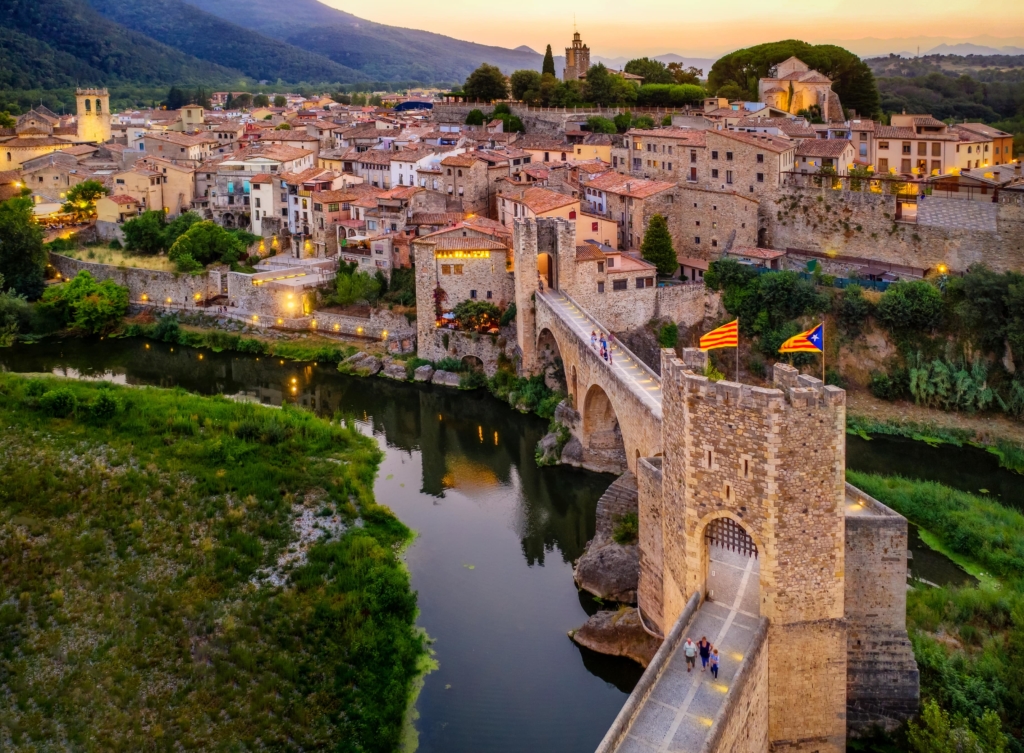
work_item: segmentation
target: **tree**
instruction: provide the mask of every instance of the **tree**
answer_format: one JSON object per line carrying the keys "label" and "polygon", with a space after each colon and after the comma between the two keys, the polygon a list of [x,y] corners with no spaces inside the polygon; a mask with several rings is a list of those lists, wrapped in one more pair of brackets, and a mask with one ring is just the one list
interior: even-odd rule
{"label": "tree", "polygon": [[232,97],[227,104],[227,108],[232,110],[239,109],[249,109],[252,105],[252,95],[246,92],[242,92],[236,97]]}
{"label": "tree", "polygon": [[674,62],[667,65],[668,71],[672,74],[674,83],[679,84],[685,84],[700,85],[704,70],[691,66],[685,69],[682,64],[678,62]]}
{"label": "tree", "polygon": [[122,227],[125,239],[125,248],[129,251],[142,254],[156,254],[164,250],[166,225],[164,212],[155,210],[145,212],[139,216],[124,223]]}
{"label": "tree", "polygon": [[[717,60],[708,74],[708,88],[722,96],[734,98],[756,99],[758,79],[770,76],[780,62],[794,56],[833,81],[833,88],[844,107],[855,109],[862,116],[871,117],[879,111],[879,93],[873,74],[865,62],[844,48],[833,45],[813,45],[797,40],[786,40],[778,42],[762,44],[736,51]],[[722,87],[733,83],[741,93],[735,97],[733,89],[723,94]]]}
{"label": "tree", "polygon": [[618,132],[616,124],[613,120],[599,116],[592,116],[587,119],[586,125],[588,130],[594,133],[598,133],[613,134]]}
{"label": "tree", "polygon": [[613,105],[613,77],[602,63],[591,66],[586,75],[585,94],[587,101],[603,106]]}
{"label": "tree", "polygon": [[673,246],[666,219],[661,214],[655,214],[650,218],[641,247],[641,253],[643,259],[656,265],[658,274],[662,276],[670,276],[678,270],[679,264]]}
{"label": "tree", "polygon": [[236,262],[246,250],[245,244],[235,235],[211,221],[201,221],[194,224],[175,241],[168,252],[168,258],[177,265],[180,271],[195,271],[195,264],[203,266],[218,261],[228,264]]}
{"label": "tree", "polygon": [[616,115],[613,120],[617,133],[626,133],[632,125],[633,118],[631,112],[627,110]]}
{"label": "tree", "polygon": [[473,109],[467,114],[466,123],[467,125],[482,126],[485,122],[485,117],[483,111],[479,109]]}
{"label": "tree", "polygon": [[109,190],[101,182],[94,180],[86,180],[70,188],[65,195],[65,201],[61,208],[63,213],[72,214],[81,219],[89,218],[95,215],[95,203],[98,198],[109,194]]}
{"label": "tree", "polygon": [[913,332],[925,333],[933,330],[941,323],[943,315],[943,301],[941,293],[931,284],[923,280],[898,282],[890,286],[882,296],[877,307],[877,319],[891,331],[908,333]]}
{"label": "tree", "polygon": [[369,106],[378,107],[382,106],[383,102],[382,98],[379,94],[374,94],[369,98],[368,102]]}
{"label": "tree", "polygon": [[668,69],[664,63],[647,57],[631,60],[623,67],[625,72],[643,77],[643,84],[671,84],[675,82],[674,76]]}
{"label": "tree", "polygon": [[453,313],[459,329],[470,331],[497,326],[500,321],[502,314],[501,310],[495,305],[487,301],[473,300],[464,300],[455,306]]}
{"label": "tree", "polygon": [[508,89],[505,77],[497,66],[484,63],[471,73],[464,84],[464,93],[468,99],[486,102],[508,98]]}
{"label": "tree", "polygon": [[43,245],[43,232],[33,219],[33,203],[30,197],[16,197],[0,203],[0,274],[4,279],[6,285],[20,295],[32,299],[38,298],[43,292],[45,278],[44,274],[47,255]]}
{"label": "tree", "polygon": [[541,74],[533,70],[524,69],[515,71],[510,78],[511,95],[513,99],[523,101],[527,92],[532,90],[539,91],[542,77]]}
{"label": "tree", "polygon": [[371,304],[375,303],[380,293],[380,284],[376,279],[363,270],[346,274],[339,274],[336,278],[336,288],[335,301],[342,306],[348,306],[361,301],[365,301]]}
{"label": "tree", "polygon": [[15,128],[16,124],[16,121],[7,110],[0,111],[0,128]]}
{"label": "tree", "polygon": [[339,104],[348,105],[352,103],[352,98],[351,96],[341,92],[330,95],[332,99]]}
{"label": "tree", "polygon": [[168,92],[165,104],[168,110],[177,110],[189,105],[189,98],[185,91],[176,86],[172,86]]}
{"label": "tree", "polygon": [[192,98],[192,103],[204,108],[205,109],[211,109],[212,105],[209,95],[204,88],[200,86],[196,90]]}
{"label": "tree", "polygon": [[101,334],[114,328],[128,311],[129,292],[127,287],[118,285],[110,279],[98,283],[88,271],[80,271],[72,280],[49,288],[44,293],[40,304],[44,311],[53,312],[63,326],[73,326],[89,334]]}
{"label": "tree", "polygon": [[543,59],[541,75],[548,74],[552,76],[556,75],[551,45],[547,44],[546,51]]}
{"label": "tree", "polygon": [[269,106],[270,102],[269,96],[261,93],[256,95],[253,99],[253,105],[256,107],[265,107]]}
{"label": "tree", "polygon": [[195,224],[202,221],[202,217],[195,212],[184,212],[166,225],[164,232],[163,248],[168,249],[172,247],[177,239]]}
{"label": "tree", "polygon": [[285,96],[281,95],[275,95],[273,102],[274,108],[284,108],[287,104],[287,100]]}
{"label": "tree", "polygon": [[649,115],[644,114],[635,117],[632,126],[634,128],[646,130],[654,128],[655,124],[653,118]]}
{"label": "tree", "polygon": [[280,130],[284,131],[291,130],[292,126],[287,123],[281,123],[276,126],[274,130]]}

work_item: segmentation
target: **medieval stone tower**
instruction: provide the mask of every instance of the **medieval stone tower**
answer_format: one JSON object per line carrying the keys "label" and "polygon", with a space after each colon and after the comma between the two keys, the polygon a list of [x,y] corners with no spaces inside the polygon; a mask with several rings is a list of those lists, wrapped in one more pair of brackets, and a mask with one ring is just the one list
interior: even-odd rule
{"label": "medieval stone tower", "polygon": [[77,117],[77,140],[81,142],[104,143],[111,139],[111,120],[109,104],[109,95],[107,89],[76,89]]}
{"label": "medieval stone tower", "polygon": [[588,46],[582,43],[579,32],[575,31],[573,37],[572,46],[566,48],[566,61],[563,73],[563,77],[564,81],[577,80],[584,77],[590,66],[590,51]]}
{"label": "medieval stone tower", "polygon": [[702,375],[707,353],[687,350],[682,362],[670,351],[663,352],[664,436],[668,437],[663,458],[653,458],[639,467],[641,575],[638,601],[644,621],[663,635],[673,626],[692,593],[711,600],[732,599],[722,574],[730,565],[715,561],[716,552],[728,550],[751,557],[743,582],[745,612],[768,621],[767,661],[763,672],[766,718],[762,733],[773,751],[844,751],[846,743],[847,629],[844,617],[845,493],[845,392],[779,363],[775,367],[773,389],[722,381],[715,384]]}

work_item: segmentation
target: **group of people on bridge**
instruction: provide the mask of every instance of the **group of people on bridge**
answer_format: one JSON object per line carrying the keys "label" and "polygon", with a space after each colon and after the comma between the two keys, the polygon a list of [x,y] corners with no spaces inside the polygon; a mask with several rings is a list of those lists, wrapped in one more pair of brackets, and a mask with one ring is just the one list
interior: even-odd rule
{"label": "group of people on bridge", "polygon": [[591,347],[599,351],[603,360],[612,365],[612,356],[611,345],[615,337],[610,333],[606,336],[602,331],[600,334],[596,331],[592,330],[590,341],[591,341]]}
{"label": "group of people on bridge", "polygon": [[702,664],[702,672],[707,671],[709,667],[713,676],[717,680],[719,668],[719,656],[718,649],[714,647],[706,637],[702,636],[699,642],[695,644],[689,636],[683,646],[684,653],[687,665],[687,673],[695,667],[696,657],[699,652]]}

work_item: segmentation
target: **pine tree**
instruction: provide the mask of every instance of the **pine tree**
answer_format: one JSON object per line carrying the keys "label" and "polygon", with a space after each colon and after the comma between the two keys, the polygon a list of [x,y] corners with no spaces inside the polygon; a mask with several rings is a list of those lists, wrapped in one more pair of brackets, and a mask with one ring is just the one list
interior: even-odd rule
{"label": "pine tree", "polygon": [[656,214],[651,217],[642,242],[641,251],[643,259],[656,265],[658,274],[662,276],[669,276],[675,273],[679,266],[672,243],[666,220],[662,215]]}
{"label": "pine tree", "polygon": [[551,45],[548,43],[542,66],[542,74],[548,74],[555,75],[555,69]]}

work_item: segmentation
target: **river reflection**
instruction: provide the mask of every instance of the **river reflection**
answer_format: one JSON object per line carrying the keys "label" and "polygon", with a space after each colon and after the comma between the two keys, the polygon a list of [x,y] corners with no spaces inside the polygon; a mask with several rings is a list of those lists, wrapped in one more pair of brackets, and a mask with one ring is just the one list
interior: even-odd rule
{"label": "river reflection", "polygon": [[76,340],[0,350],[0,367],[23,372],[67,372],[69,376],[183,388],[200,393],[235,395],[274,406],[289,402],[324,415],[340,413],[355,417],[364,431],[376,437],[385,453],[376,484],[376,497],[418,533],[406,556],[421,610],[419,622],[433,639],[439,669],[428,675],[417,704],[421,751],[590,751],[595,748],[642,672],[633,662],[598,655],[574,645],[565,634],[583,623],[597,605],[576,591],[570,567],[594,532],[596,502],[613,477],[561,467],[537,468],[533,449],[546,430],[546,421],[515,413],[485,394],[341,376],[334,367],[196,350],[136,339],[87,342]]}

